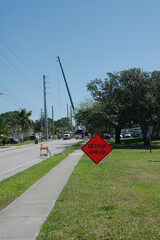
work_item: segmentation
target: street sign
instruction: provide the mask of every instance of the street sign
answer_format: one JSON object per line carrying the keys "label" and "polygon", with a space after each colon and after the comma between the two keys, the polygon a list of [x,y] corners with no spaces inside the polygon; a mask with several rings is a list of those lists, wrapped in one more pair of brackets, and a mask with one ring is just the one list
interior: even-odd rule
{"label": "street sign", "polygon": [[89,158],[92,159],[93,162],[97,164],[108,154],[112,151],[112,149],[110,145],[105,141],[97,134],[93,137],[93,138],[88,141],[81,149],[84,153],[88,155]]}

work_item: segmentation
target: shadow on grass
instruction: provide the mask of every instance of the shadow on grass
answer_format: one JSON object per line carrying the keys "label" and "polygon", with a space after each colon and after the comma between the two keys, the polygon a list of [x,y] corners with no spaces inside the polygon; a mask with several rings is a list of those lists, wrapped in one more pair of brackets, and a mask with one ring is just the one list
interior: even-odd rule
{"label": "shadow on grass", "polygon": [[107,206],[102,206],[98,209],[101,211],[108,211],[115,210],[117,207],[113,205],[105,205]]}
{"label": "shadow on grass", "polygon": [[[111,146],[114,149],[146,149],[150,150],[150,147],[145,147],[144,145],[143,138],[129,138],[125,139],[121,139],[120,141],[120,144],[116,144],[113,139],[108,141],[107,141]],[[151,146],[152,149],[160,149],[160,140],[154,140],[156,141],[152,141]]]}

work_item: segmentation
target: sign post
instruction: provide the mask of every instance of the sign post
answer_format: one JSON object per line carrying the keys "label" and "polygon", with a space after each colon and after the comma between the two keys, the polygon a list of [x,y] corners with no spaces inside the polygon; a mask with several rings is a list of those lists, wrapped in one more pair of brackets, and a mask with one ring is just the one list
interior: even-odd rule
{"label": "sign post", "polygon": [[105,141],[97,134],[93,137],[93,138],[88,141],[81,149],[95,164],[97,164],[108,154],[112,151],[112,149],[110,145]]}

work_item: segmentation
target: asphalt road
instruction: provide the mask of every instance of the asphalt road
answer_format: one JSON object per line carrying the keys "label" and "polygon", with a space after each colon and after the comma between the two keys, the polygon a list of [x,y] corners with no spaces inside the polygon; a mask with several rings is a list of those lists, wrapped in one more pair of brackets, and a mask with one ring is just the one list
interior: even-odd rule
{"label": "asphalt road", "polygon": [[[37,144],[32,144],[20,146],[18,147],[14,146],[10,148],[6,149],[1,149],[0,152],[0,181],[13,175],[23,170],[28,168],[33,165],[37,164],[37,163],[42,161],[47,158],[45,157],[40,157],[40,147],[41,143]],[[42,143],[45,145],[47,144],[52,156],[53,155],[62,152],[64,149],[80,141],[75,139],[65,140],[59,139],[61,140],[57,140],[45,142]]]}

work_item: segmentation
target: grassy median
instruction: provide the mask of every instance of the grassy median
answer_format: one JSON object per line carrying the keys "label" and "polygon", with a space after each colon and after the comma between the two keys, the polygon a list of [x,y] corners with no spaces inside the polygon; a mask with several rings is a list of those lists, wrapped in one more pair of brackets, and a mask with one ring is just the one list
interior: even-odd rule
{"label": "grassy median", "polygon": [[19,142],[15,144],[7,143],[3,146],[4,145],[0,145],[0,149],[3,149],[11,147],[16,147],[30,144],[34,144],[36,142],[34,141],[25,141],[23,142]]}
{"label": "grassy median", "polygon": [[128,139],[122,141],[121,145],[114,145],[114,149],[106,158],[106,162],[105,166],[101,162],[97,165],[89,163],[88,157],[84,154],[60,195],[53,209],[42,227],[37,240],[58,240],[62,239],[69,240],[73,239],[76,240],[118,240],[122,239],[127,240],[160,240],[160,149],[160,142],[154,142],[152,153],[143,147],[141,140],[136,140]]}
{"label": "grassy median", "polygon": [[70,147],[63,151],[66,155],[55,155],[23,171],[15,175],[0,182],[0,210],[4,208],[24,192],[32,185],[38,180],[46,174],[54,167],[64,159],[67,155],[67,154],[71,153],[75,150],[80,146],[82,142],[78,142],[78,143]]}

